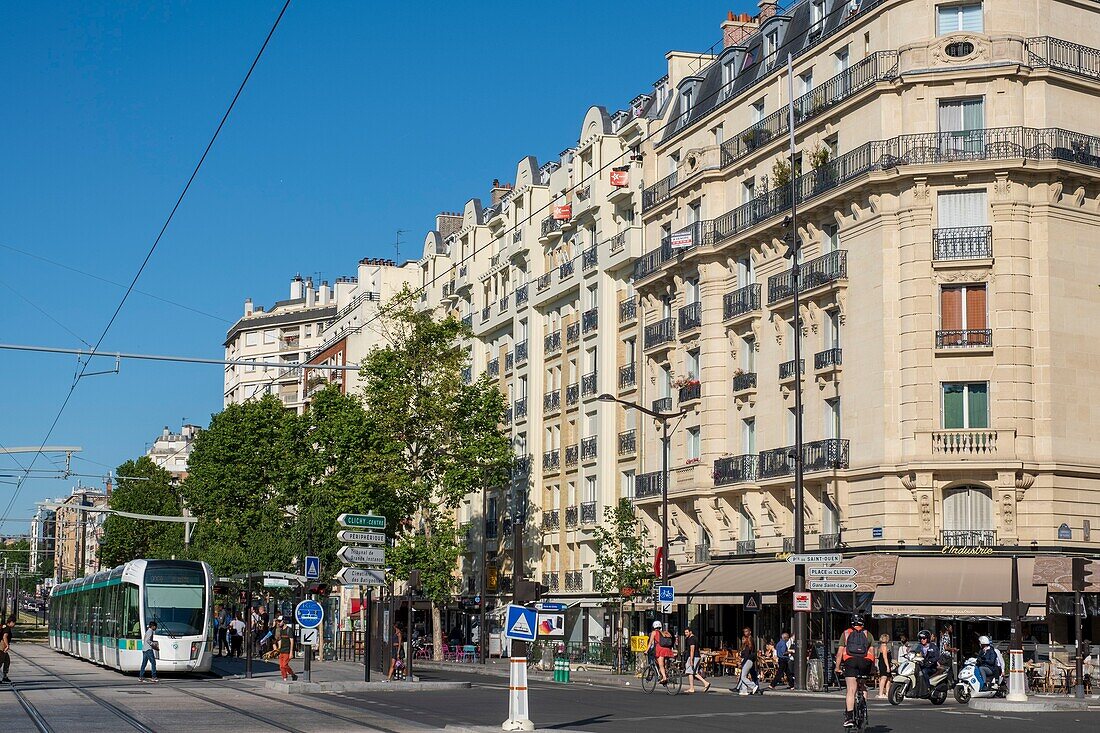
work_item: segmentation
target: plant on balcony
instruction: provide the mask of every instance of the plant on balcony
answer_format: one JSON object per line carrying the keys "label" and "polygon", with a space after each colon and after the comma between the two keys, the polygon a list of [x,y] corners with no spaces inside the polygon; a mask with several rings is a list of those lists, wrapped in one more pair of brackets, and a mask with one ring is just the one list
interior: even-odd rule
{"label": "plant on balcony", "polygon": [[690,458],[685,461],[685,465],[693,465],[697,464],[701,462],[701,457],[693,457],[695,458]]}
{"label": "plant on balcony", "polygon": [[734,377],[738,377],[742,376],[746,373],[744,369],[740,368],[738,368],[734,370],[733,375]]}
{"label": "plant on balcony", "polygon": [[810,161],[812,168],[816,170],[828,164],[831,157],[831,153],[829,148],[819,145],[812,150],[810,157]]}
{"label": "plant on balcony", "polygon": [[693,375],[689,374],[682,377],[678,377],[672,382],[672,386],[677,389],[685,387],[699,385],[700,381]]}
{"label": "plant on balcony", "polygon": [[790,184],[792,171],[790,162],[780,158],[773,163],[772,170],[772,183],[775,188],[781,188]]}

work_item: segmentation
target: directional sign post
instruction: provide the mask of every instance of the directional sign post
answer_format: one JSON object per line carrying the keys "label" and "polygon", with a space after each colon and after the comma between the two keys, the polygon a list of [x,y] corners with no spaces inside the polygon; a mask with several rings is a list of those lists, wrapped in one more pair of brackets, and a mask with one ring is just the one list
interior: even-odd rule
{"label": "directional sign post", "polygon": [[382,586],[386,585],[385,571],[378,569],[364,569],[348,567],[344,567],[337,573],[336,578],[341,585],[358,586]]}
{"label": "directional sign post", "polygon": [[351,530],[341,530],[337,532],[337,540],[344,543],[360,544],[381,545],[385,545],[387,539],[385,534],[377,532],[363,532]]}
{"label": "directional sign post", "polygon": [[855,591],[858,587],[856,582],[852,581],[811,579],[807,582],[809,590],[829,591]]}
{"label": "directional sign post", "polygon": [[383,565],[385,562],[385,548],[377,547],[343,546],[337,553],[338,558],[343,562],[356,565]]}
{"label": "directional sign post", "polygon": [[319,638],[319,630],[315,628],[301,628],[299,634],[299,640],[302,645],[308,647],[314,647],[318,644]]}
{"label": "directional sign post", "polygon": [[386,517],[369,514],[365,515],[343,513],[338,516],[337,521],[342,527],[357,529],[372,529],[381,530],[386,528]]}
{"label": "directional sign post", "polygon": [[812,567],[807,569],[808,576],[814,578],[850,578],[858,575],[858,569],[850,567],[837,567]]}
{"label": "directional sign post", "polygon": [[787,562],[793,564],[822,564],[826,565],[841,562],[842,558],[841,554],[805,554],[801,555],[791,555],[787,557]]}

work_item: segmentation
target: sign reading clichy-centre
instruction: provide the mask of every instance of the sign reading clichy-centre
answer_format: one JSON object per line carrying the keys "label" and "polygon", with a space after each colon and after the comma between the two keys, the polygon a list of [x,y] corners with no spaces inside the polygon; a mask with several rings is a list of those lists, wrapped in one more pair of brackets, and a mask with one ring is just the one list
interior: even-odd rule
{"label": "sign reading clichy-centre", "polygon": [[352,514],[343,513],[338,516],[337,521],[342,527],[350,528],[385,529],[386,525],[386,520],[385,516]]}

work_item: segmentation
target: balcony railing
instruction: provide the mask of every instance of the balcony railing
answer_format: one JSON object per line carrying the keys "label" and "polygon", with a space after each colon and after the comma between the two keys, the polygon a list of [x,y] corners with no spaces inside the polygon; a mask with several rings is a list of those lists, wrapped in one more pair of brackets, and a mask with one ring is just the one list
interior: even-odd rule
{"label": "balcony railing", "polygon": [[472,384],[472,368],[468,366],[463,368],[461,374],[462,380],[464,384]]}
{"label": "balcony railing", "polygon": [[[805,472],[842,469],[849,468],[848,440],[834,438],[809,442],[803,445],[803,468]],[[780,447],[759,453],[758,479],[766,479],[794,475],[793,446]]]}
{"label": "balcony railing", "polygon": [[961,530],[941,530],[941,545],[945,547],[997,547],[996,531],[991,529],[963,529]]}
{"label": "balcony railing", "polygon": [[537,292],[542,292],[550,287],[552,283],[552,273],[546,273],[538,277],[536,285],[537,287]]}
{"label": "balcony railing", "polygon": [[510,297],[509,295],[505,295],[499,300],[498,305],[498,312],[503,313],[508,310],[509,305]]}
{"label": "balcony railing", "polygon": [[715,486],[721,486],[755,481],[757,472],[758,460],[758,454],[743,454],[745,455],[732,456],[720,458],[715,461],[713,475]]}
{"label": "balcony railing", "polygon": [[983,348],[992,346],[992,329],[966,329],[962,330],[937,330],[935,342],[937,349],[950,349]]}
{"label": "balcony railing", "polygon": [[[544,573],[544,583],[550,591],[555,591],[559,590],[559,577],[557,572]],[[551,528],[544,525],[544,529],[551,529]]]}
{"label": "balcony railing", "polygon": [[542,220],[540,230],[542,237],[545,237],[554,232],[560,231],[565,221],[553,218],[553,216],[549,216]]}
{"label": "balcony railing", "polygon": [[[793,359],[779,364],[779,378],[781,381],[795,378],[796,368],[795,360]],[[804,374],[805,372],[805,360],[799,360],[798,365],[798,371]]]}
{"label": "balcony railing", "polygon": [[560,451],[555,449],[544,452],[543,457],[543,470],[556,470],[560,465]]}
{"label": "balcony railing", "polygon": [[491,315],[491,306],[485,306],[481,312],[481,321],[483,322],[488,321]]}
{"label": "balcony railing", "polygon": [[472,327],[472,314],[465,314],[461,320],[464,326],[468,328]]}
{"label": "balcony railing", "polygon": [[933,253],[933,260],[942,261],[980,259],[987,259],[992,258],[992,226],[970,226],[933,229],[932,235]]}
{"label": "balcony railing", "polygon": [[819,549],[824,550],[829,550],[838,548],[840,545],[840,533],[824,533],[819,535],[818,542]]}
{"label": "balcony railing", "polygon": [[528,344],[527,339],[516,343],[515,349],[516,363],[521,364],[526,363],[528,356]]}
{"label": "balcony railing", "polygon": [[567,324],[566,331],[566,341],[568,345],[574,344],[578,341],[580,336],[580,324],[577,322]]}
{"label": "balcony railing", "polygon": [[660,471],[640,474],[635,477],[635,499],[645,498],[655,496],[660,496],[662,493],[663,481],[663,476]]}
{"label": "balcony railing", "polygon": [[529,298],[529,283],[525,283],[518,287],[515,292],[516,303],[517,307],[527,302]]}
{"label": "balcony railing", "polygon": [[756,553],[756,546],[755,539],[751,539],[749,540],[738,540],[736,544],[736,555],[748,555]]}
{"label": "balcony railing", "polygon": [[637,316],[637,300],[633,296],[620,301],[619,306],[619,322],[624,323],[634,320]]}
{"label": "balcony railing", "polygon": [[[799,293],[803,292],[847,277],[846,264],[846,250],[838,250],[815,258],[798,266],[799,274]],[[769,277],[768,284],[768,301],[770,305],[794,295],[794,280],[792,269],[783,273]]]}
{"label": "balcony railing", "polygon": [[842,363],[842,349],[838,346],[815,354],[814,361],[815,369],[819,370],[831,367],[840,366]]}
{"label": "balcony railing", "polygon": [[514,414],[517,419],[526,417],[527,413],[527,397],[517,399],[514,403]]}
{"label": "balcony railing", "polygon": [[593,524],[597,522],[597,504],[594,500],[593,501],[585,502],[580,505],[580,520],[581,524]]}
{"label": "balcony railing", "polygon": [[727,294],[723,295],[723,317],[727,320],[746,313],[760,309],[760,296],[761,288],[760,284],[750,284]]}
{"label": "balcony railing", "polygon": [[566,573],[565,574],[565,586],[564,590],[569,591],[579,591],[583,590],[583,573],[580,571],[571,571]]}
{"label": "balcony railing", "polygon": [[701,326],[701,314],[702,316],[701,302],[695,302],[682,307],[678,312],[679,329],[681,333],[687,331],[697,328]]}
{"label": "balcony railing", "polygon": [[597,456],[597,436],[589,436],[582,439],[580,444],[582,461],[594,460]]}
{"label": "balcony railing", "polygon": [[504,425],[511,425],[513,418],[513,407],[505,408],[502,421]]}
{"label": "balcony railing", "polygon": [[514,369],[515,356],[514,352],[508,352],[505,356],[505,372],[510,372]]}
{"label": "balcony railing", "polygon": [[575,268],[573,260],[567,260],[559,265],[559,281],[564,281],[573,275]]}
{"label": "balcony railing", "polygon": [[621,456],[631,455],[636,453],[636,430],[632,429],[618,433],[618,455]]}
{"label": "balcony railing", "polygon": [[627,232],[626,230],[614,234],[609,241],[610,243],[610,251],[613,253],[617,252],[625,248]]}
{"label": "balcony railing", "polygon": [[579,517],[579,510],[577,506],[570,506],[565,508],[565,526],[568,528],[572,528],[577,526]]}
{"label": "balcony railing", "polygon": [[512,244],[519,244],[522,240],[522,230],[517,230],[513,232],[512,239]]}
{"label": "balcony railing", "polygon": [[1028,53],[1030,64],[1034,67],[1049,67],[1095,79],[1100,79],[1100,50],[1052,37],[1036,37],[1025,40],[1025,48]]}
{"label": "balcony railing", "polygon": [[678,388],[678,400],[681,404],[686,402],[701,399],[701,382],[694,380]]}
{"label": "balcony railing", "polygon": [[670,318],[666,318],[654,323],[646,326],[644,332],[644,340],[645,348],[652,348],[656,346],[670,342],[675,338],[676,332],[676,323],[674,319]]}
{"label": "balcony railing", "polygon": [[494,358],[487,363],[487,372],[490,377],[498,377],[500,370],[500,362],[499,358]]}
{"label": "balcony railing", "polygon": [[673,399],[670,395],[669,397],[658,398],[652,402],[651,409],[656,412],[671,412],[673,404]]}
{"label": "balcony railing", "polygon": [[593,307],[583,312],[581,324],[583,333],[586,334],[594,330],[598,327],[598,307]]}
{"label": "balcony railing", "polygon": [[579,403],[579,384],[574,383],[566,386],[566,405],[571,407]]}
{"label": "balcony railing", "polygon": [[709,545],[699,545],[694,548],[695,563],[706,563],[710,561],[711,550]]}
{"label": "balcony railing", "polygon": [[597,266],[598,262],[598,248],[594,246],[582,252],[582,269],[587,270]]}
{"label": "balcony railing", "polygon": [[673,171],[672,173],[651,186],[644,189],[642,193],[642,207],[643,211],[647,210],[669,199],[677,182],[677,172]]}
{"label": "balcony railing", "polygon": [[560,410],[561,392],[557,390],[544,394],[544,413],[551,413]]}
{"label": "balcony railing", "polygon": [[578,448],[577,444],[571,444],[573,445],[566,446],[564,463],[567,468],[575,467],[578,462]]}
{"label": "balcony railing", "polygon": [[619,388],[623,389],[635,386],[636,382],[636,367],[634,363],[632,363],[619,367]]}
{"label": "balcony railing", "polygon": [[590,184],[576,188],[576,196],[577,200],[581,201],[585,201],[589,199],[591,194]]}
{"label": "balcony railing", "polygon": [[581,392],[582,398],[596,394],[597,388],[597,372],[594,371],[582,376],[581,381]]}
{"label": "balcony railing", "polygon": [[[644,254],[635,261],[634,270],[635,279],[641,279],[656,271],[667,262],[681,256],[702,245],[714,245],[718,240],[717,222],[713,220],[705,220],[694,223],[683,229],[662,238],[659,247]],[[673,246],[674,240],[678,246]]]}
{"label": "balcony railing", "polygon": [[943,454],[961,456],[978,456],[996,454],[998,444],[998,431],[989,429],[947,429],[932,432],[932,453],[937,454]]}
{"label": "balcony railing", "polygon": [[732,388],[734,392],[738,392],[750,389],[755,389],[757,386],[757,374],[754,372],[742,372],[733,376],[732,383]]}
{"label": "balcony railing", "polygon": [[554,510],[544,511],[542,517],[542,526],[544,530],[549,530],[558,529],[560,525],[560,517],[559,510],[553,509]]}
{"label": "balcony railing", "polygon": [[560,329],[547,335],[544,340],[544,348],[547,355],[552,355],[560,351],[562,346],[561,339],[561,333]]}

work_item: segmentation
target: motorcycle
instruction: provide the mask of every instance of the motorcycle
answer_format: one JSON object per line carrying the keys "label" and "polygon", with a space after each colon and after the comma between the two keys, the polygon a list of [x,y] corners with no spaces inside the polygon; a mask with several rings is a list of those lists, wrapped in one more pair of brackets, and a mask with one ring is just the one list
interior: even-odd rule
{"label": "motorcycle", "polygon": [[907,651],[900,659],[898,669],[892,679],[888,695],[889,702],[893,705],[900,705],[906,697],[914,699],[927,699],[934,705],[940,705],[946,701],[948,693],[955,684],[951,661],[942,660],[941,666],[930,675],[929,682],[926,690],[920,692],[921,682],[917,654]]}
{"label": "motorcycle", "polygon": [[971,698],[989,698],[1004,697],[1007,691],[1003,677],[997,677],[991,680],[985,680],[977,661],[976,657],[970,657],[966,661],[954,688],[954,697],[959,704],[967,704]]}

